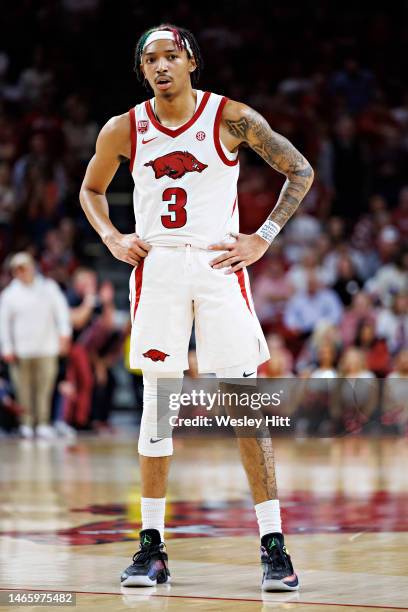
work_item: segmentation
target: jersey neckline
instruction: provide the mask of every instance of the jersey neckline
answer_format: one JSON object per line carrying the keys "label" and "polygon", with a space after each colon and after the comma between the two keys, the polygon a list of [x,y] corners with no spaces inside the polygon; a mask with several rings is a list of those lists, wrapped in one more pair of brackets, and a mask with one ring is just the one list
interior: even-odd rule
{"label": "jersey neckline", "polygon": [[176,137],[181,134],[187,130],[195,123],[202,113],[207,103],[210,96],[210,92],[204,92],[202,99],[198,107],[191,118],[187,122],[176,129],[171,129],[165,126],[158,122],[154,114],[151,104],[150,100],[145,101],[145,106],[147,114],[150,120],[156,129],[171,137]]}

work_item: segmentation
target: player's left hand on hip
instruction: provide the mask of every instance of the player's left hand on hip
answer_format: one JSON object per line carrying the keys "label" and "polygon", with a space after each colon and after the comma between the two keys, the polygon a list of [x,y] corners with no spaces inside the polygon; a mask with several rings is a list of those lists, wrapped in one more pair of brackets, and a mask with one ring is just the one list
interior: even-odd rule
{"label": "player's left hand on hip", "polygon": [[209,250],[226,251],[210,262],[211,267],[216,269],[227,268],[226,273],[228,274],[233,273],[253,263],[262,257],[270,245],[257,234],[248,235],[240,233],[239,234],[231,233],[231,236],[235,238],[235,242],[229,243],[221,242],[208,247]]}

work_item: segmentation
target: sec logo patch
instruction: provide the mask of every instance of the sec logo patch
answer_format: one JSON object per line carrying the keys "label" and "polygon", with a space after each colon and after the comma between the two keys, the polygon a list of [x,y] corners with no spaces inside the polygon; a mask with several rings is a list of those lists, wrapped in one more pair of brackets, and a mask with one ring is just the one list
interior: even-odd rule
{"label": "sec logo patch", "polygon": [[198,131],[196,135],[197,140],[202,141],[206,138],[206,135],[204,131]]}

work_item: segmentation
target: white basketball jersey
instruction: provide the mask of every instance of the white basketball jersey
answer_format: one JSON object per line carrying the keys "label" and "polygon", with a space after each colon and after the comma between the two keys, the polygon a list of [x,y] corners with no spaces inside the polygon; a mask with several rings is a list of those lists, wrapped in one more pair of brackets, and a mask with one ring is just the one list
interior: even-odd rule
{"label": "white basketball jersey", "polygon": [[220,141],[219,133],[222,111],[228,99],[216,94],[197,90],[197,103],[195,113],[188,122],[177,128],[165,127],[158,122],[154,113],[154,99],[142,103],[130,110],[132,152],[130,166],[135,185],[134,192],[134,209],[136,221],[136,231],[142,239],[152,244],[165,245],[191,244],[192,246],[205,247],[212,243],[225,239],[229,232],[239,232],[237,197],[237,184],[239,169],[237,154],[230,153]]}

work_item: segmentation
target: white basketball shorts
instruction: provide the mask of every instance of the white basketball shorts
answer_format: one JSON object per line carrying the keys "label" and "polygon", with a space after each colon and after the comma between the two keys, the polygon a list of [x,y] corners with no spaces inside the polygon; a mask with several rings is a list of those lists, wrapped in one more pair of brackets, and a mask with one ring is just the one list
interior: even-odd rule
{"label": "white basketball shorts", "polygon": [[258,365],[269,359],[269,351],[260,325],[255,313],[246,269],[230,274],[225,274],[225,269],[213,269],[209,262],[221,253],[184,245],[167,247],[153,246],[146,257],[133,271],[130,278],[130,296],[132,327],[130,349],[130,366],[146,371],[165,372],[175,372],[188,369],[188,348],[194,319],[195,322],[196,346],[199,373],[212,373],[219,369],[247,363],[252,359]]}

